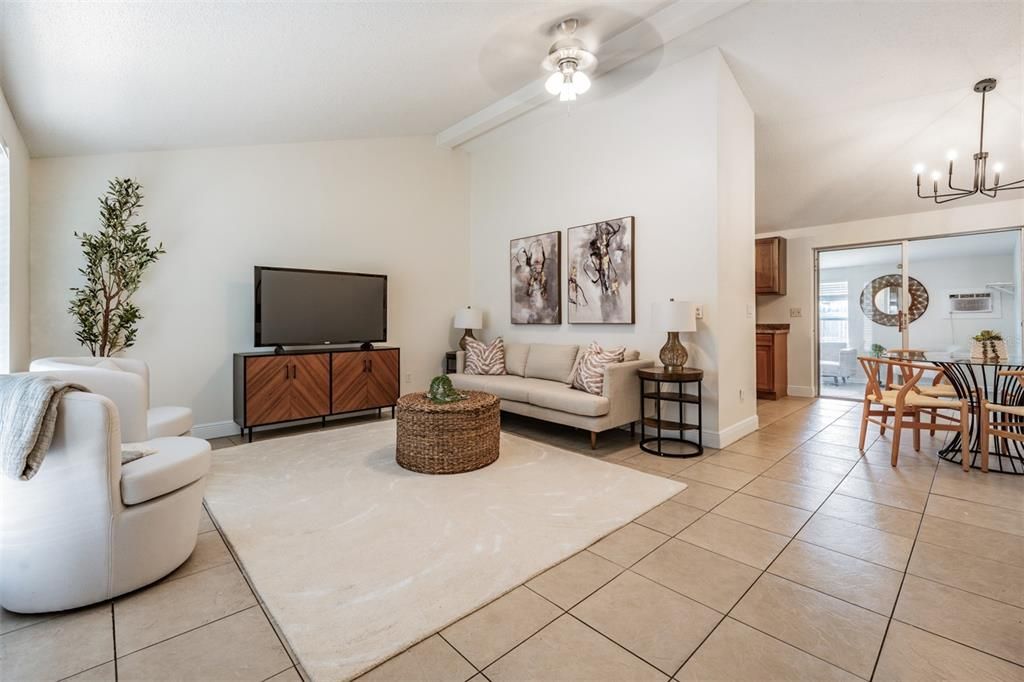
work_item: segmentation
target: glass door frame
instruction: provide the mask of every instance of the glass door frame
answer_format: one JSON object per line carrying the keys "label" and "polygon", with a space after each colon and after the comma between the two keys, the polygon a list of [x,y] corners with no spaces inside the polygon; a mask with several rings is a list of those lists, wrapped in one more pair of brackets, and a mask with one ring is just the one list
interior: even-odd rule
{"label": "glass door frame", "polygon": [[[821,354],[820,319],[820,255],[827,252],[846,251],[861,248],[892,246],[899,246],[901,251],[900,263],[901,285],[903,293],[909,291],[910,265],[910,246],[912,242],[987,234],[1010,232],[1017,232],[1021,256],[1020,270],[1022,274],[1020,282],[1015,282],[1015,286],[1024,288],[1024,225],[1020,226],[930,235],[891,240],[885,240],[818,247],[813,247],[813,294],[814,320],[812,329],[813,337],[814,389],[815,397],[821,397],[821,373],[820,358]],[[909,348],[911,343],[910,336],[909,323],[903,322],[900,330],[902,347]],[[900,298],[900,315],[902,320],[908,320],[909,304],[910,297],[903,294]],[[1018,337],[1024,337],[1024,295],[1019,296],[1021,327],[1018,331]],[[849,398],[836,397],[830,399],[853,400]]]}

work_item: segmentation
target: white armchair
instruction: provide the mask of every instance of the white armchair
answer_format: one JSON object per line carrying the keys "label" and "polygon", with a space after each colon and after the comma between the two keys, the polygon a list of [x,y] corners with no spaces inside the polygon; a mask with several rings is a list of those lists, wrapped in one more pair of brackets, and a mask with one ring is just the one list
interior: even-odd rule
{"label": "white armchair", "polygon": [[210,445],[204,440],[188,437],[159,438],[147,441],[144,446],[158,451],[122,466],[121,441],[145,440],[145,410],[141,409],[143,382],[136,374],[84,368],[74,371],[45,371],[49,375],[87,385],[94,393],[70,392],[60,402],[53,441],[38,473],[27,482],[0,477],[0,605],[13,612],[32,613],[64,610],[100,602],[145,586],[170,573],[190,556],[196,544],[206,474],[210,465]]}
{"label": "white armchair", "polygon": [[137,375],[143,380],[145,388],[144,403],[146,413],[148,438],[189,435],[193,424],[192,412],[188,407],[172,406],[150,407],[150,374],[148,366],[144,361],[125,358],[86,357],[52,357],[35,360],[31,363],[30,371],[72,370],[84,368],[102,369],[127,372]]}

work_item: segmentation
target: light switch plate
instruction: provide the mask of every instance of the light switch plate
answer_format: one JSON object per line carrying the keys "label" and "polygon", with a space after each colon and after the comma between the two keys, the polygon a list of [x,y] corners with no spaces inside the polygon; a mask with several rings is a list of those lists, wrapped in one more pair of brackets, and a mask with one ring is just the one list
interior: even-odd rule
{"label": "light switch plate", "polygon": [[696,319],[703,319],[704,317],[702,304],[695,304],[695,315]]}
{"label": "light switch plate", "polygon": [[790,318],[798,318],[802,317],[802,309],[799,307],[791,307],[789,311]]}

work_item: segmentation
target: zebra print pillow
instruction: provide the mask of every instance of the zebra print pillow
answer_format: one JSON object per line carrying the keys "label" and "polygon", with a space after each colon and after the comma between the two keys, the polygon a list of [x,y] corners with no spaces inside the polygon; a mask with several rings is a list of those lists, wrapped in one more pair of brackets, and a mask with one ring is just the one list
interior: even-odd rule
{"label": "zebra print pillow", "polygon": [[499,337],[488,345],[475,339],[466,339],[466,353],[464,373],[476,375],[506,375],[505,362],[505,352],[503,339]]}
{"label": "zebra print pillow", "polygon": [[625,348],[621,347],[603,350],[596,342],[592,342],[588,348],[582,355],[578,363],[572,382],[573,388],[579,389],[595,395],[601,395],[603,391],[604,376],[606,365],[624,362]]}

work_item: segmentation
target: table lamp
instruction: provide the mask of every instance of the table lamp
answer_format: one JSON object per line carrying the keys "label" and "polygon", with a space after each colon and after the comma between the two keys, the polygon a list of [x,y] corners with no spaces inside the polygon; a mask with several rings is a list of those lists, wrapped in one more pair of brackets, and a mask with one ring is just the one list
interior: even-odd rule
{"label": "table lamp", "polygon": [[464,351],[466,350],[466,338],[474,339],[473,330],[482,328],[483,324],[482,312],[467,306],[466,308],[460,309],[455,313],[453,327],[459,329],[463,329],[464,333],[459,342],[459,348]]}
{"label": "table lamp", "polygon": [[695,305],[691,302],[670,300],[654,303],[653,315],[655,327],[667,331],[667,341],[660,351],[659,357],[666,371],[675,372],[682,371],[689,355],[679,339],[679,332],[696,332],[696,324]]}

